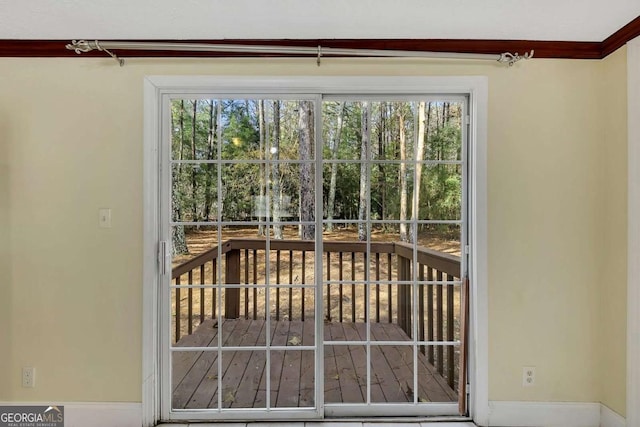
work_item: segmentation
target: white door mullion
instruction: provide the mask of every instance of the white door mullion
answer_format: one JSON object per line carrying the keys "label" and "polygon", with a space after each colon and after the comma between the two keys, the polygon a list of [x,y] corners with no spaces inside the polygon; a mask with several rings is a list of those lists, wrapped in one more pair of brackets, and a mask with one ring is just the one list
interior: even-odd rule
{"label": "white door mullion", "polygon": [[314,269],[315,289],[315,370],[315,405],[318,416],[322,416],[324,412],[324,324],[323,273],[324,269],[323,234],[323,148],[323,131],[322,96],[318,95],[313,101],[314,110],[315,140],[314,152],[315,160],[314,181],[315,189],[315,265]]}

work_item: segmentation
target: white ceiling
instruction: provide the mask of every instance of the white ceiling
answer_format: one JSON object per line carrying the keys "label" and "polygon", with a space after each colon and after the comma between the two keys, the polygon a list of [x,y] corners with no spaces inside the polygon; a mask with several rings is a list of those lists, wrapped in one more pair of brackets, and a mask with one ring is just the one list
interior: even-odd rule
{"label": "white ceiling", "polygon": [[0,0],[0,39],[149,39],[300,38],[419,38],[564,40],[579,41],[601,41],[640,15],[640,0]]}

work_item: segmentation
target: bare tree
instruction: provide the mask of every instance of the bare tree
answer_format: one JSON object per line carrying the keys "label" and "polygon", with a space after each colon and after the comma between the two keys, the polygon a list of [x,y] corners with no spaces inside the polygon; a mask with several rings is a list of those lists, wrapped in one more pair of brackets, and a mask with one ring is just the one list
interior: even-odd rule
{"label": "bare tree", "polygon": [[273,211],[272,216],[274,224],[273,229],[275,239],[283,239],[282,225],[276,223],[281,221],[280,213],[282,206],[281,202],[282,198],[281,182],[280,177],[280,166],[278,162],[280,153],[280,101],[276,100],[273,103],[273,143],[271,152],[272,154],[272,160],[275,160],[271,167],[272,176],[271,180],[272,190],[272,203]]}
{"label": "bare tree", "polygon": [[406,163],[407,158],[406,153],[406,139],[404,118],[404,112],[401,107],[398,110],[399,136],[399,140],[400,158],[401,162],[399,168],[400,192],[400,240],[404,242],[408,241],[406,220],[407,216],[407,167]]}
{"label": "bare tree", "polygon": [[422,161],[424,156],[425,142],[425,102],[419,102],[418,113],[418,130],[416,152],[415,178],[412,204],[411,227],[411,232],[409,236],[409,241],[412,242],[417,241],[417,233],[418,231],[415,222],[418,218],[419,214],[420,198],[420,187],[422,172]]}
{"label": "bare tree", "polygon": [[362,106],[361,133],[360,172],[359,208],[358,213],[358,239],[362,241],[366,240],[367,236],[366,224],[363,222],[366,218],[367,209],[368,209],[367,191],[369,180],[369,175],[367,172],[367,168],[368,152],[370,144],[369,103],[363,101]]}
{"label": "bare tree", "polygon": [[[264,100],[260,99],[258,102],[258,112],[259,134],[259,157],[261,161],[265,160],[265,123]],[[266,203],[266,193],[265,164],[260,161],[259,170],[259,197],[256,209],[259,212],[263,212],[268,215]],[[259,223],[258,230],[258,236],[265,236],[265,226]],[[263,218],[258,215],[259,222]]]}
{"label": "bare tree", "polygon": [[[179,198],[179,191],[178,184],[182,171],[182,164],[180,162],[176,173],[172,178],[171,200],[172,202],[172,213],[173,221],[179,222],[182,216],[181,205]],[[175,256],[189,253],[186,241],[184,226],[180,225],[172,227],[172,255]],[[184,135],[184,115],[185,111],[184,104],[184,100],[181,99],[179,121],[180,141],[178,151],[178,160],[183,160]],[[171,122],[174,123],[173,110],[171,113]]]}
{"label": "bare tree", "polygon": [[[328,198],[327,203],[327,231],[333,231],[333,225],[332,221],[334,217],[335,211],[336,182],[337,180],[337,163],[331,163],[330,181]],[[345,107],[345,102],[338,103],[338,111],[336,129],[330,142],[331,159],[336,161],[339,145],[341,140]]]}
{"label": "bare tree", "polygon": [[[192,165],[191,170],[191,179],[192,213],[192,221],[198,221],[197,189],[197,167],[194,165]],[[191,149],[192,160],[196,160],[197,124],[197,110],[198,100],[193,100],[192,128]]]}
{"label": "bare tree", "polygon": [[[215,134],[216,134],[217,121],[218,113],[216,112],[220,107],[220,102],[216,103],[215,100],[210,100],[209,105],[208,130],[207,137],[207,160],[212,160],[216,158]],[[204,220],[209,220],[211,216],[211,210],[214,198],[214,190],[215,192],[214,180],[215,176],[212,169],[207,169],[205,185],[205,200],[203,216]]]}
{"label": "bare tree", "polygon": [[[311,222],[315,221],[315,206],[313,168],[312,163],[306,161],[311,160],[314,146],[313,133],[314,126],[313,113],[310,101],[300,101],[298,106],[299,110],[299,159],[304,162],[300,164],[300,220],[304,222]],[[311,224],[305,224],[300,226],[300,238],[303,240],[313,240],[315,237],[315,225]]]}

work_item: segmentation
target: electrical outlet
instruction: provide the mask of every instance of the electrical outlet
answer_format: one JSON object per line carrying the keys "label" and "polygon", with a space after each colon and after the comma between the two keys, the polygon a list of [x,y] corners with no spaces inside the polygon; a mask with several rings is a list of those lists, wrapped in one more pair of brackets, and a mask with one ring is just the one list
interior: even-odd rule
{"label": "electrical outlet", "polygon": [[522,376],[522,383],[523,387],[530,387],[535,385],[536,375],[536,369],[537,368],[529,366],[531,367],[523,367]]}
{"label": "electrical outlet", "polygon": [[23,367],[22,370],[22,386],[26,388],[34,388],[35,386],[35,368],[31,367]]}

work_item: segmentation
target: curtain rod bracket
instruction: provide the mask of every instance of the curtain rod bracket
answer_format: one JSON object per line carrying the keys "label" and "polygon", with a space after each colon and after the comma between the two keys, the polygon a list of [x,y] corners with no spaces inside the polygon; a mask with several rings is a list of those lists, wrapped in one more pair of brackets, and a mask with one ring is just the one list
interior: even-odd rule
{"label": "curtain rod bracket", "polygon": [[503,63],[507,63],[509,67],[513,66],[517,62],[521,60],[527,60],[533,58],[534,54],[534,49],[529,52],[525,52],[521,57],[517,52],[514,54],[507,52],[501,54],[497,62]]}
{"label": "curtain rod bracket", "polygon": [[121,67],[124,66],[125,61],[109,50],[101,46],[98,40],[91,41],[83,40],[72,40],[72,43],[66,45],[66,49],[73,50],[76,54],[80,54],[89,52],[95,50],[102,51],[106,53],[114,59]]}

